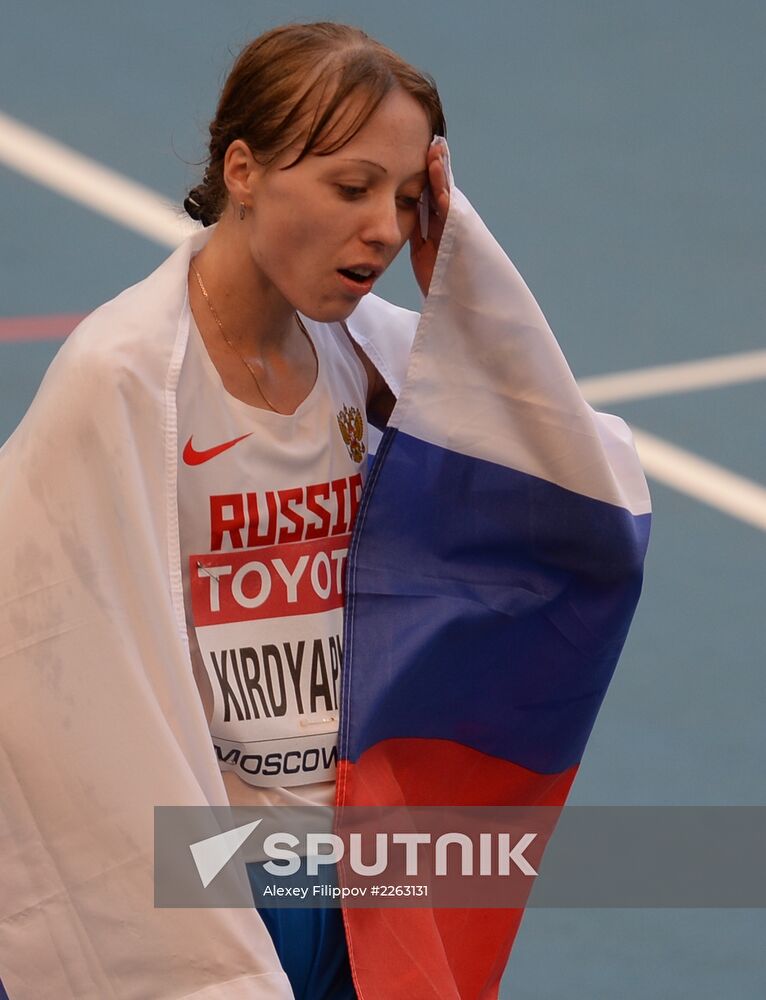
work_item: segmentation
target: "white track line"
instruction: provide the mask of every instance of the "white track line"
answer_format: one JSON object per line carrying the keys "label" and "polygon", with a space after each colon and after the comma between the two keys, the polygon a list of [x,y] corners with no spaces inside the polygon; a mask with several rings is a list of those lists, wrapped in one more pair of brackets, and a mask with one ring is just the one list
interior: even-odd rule
{"label": "white track line", "polygon": [[642,369],[587,378],[579,381],[580,388],[590,403],[595,405],[633,400],[662,395],[680,393],[766,379],[766,350],[758,350]]}
{"label": "white track line", "polygon": [[191,220],[184,220],[170,202],[149,189],[94,161],[37,131],[26,126],[0,111],[0,162],[30,179],[84,205],[107,218],[160,244],[175,248],[195,227]]}
{"label": "white track line", "polygon": [[754,527],[766,531],[766,488],[726,469],[632,426],[632,431],[642,464],[647,475],[672,488],[688,495]]}
{"label": "white track line", "polygon": [[[0,112],[0,162],[33,180],[158,243],[173,247],[197,227],[179,217],[171,202],[152,191],[95,162]],[[766,488],[636,428],[631,428],[647,475],[759,529],[766,530]],[[579,383],[590,403],[598,404],[766,378],[766,350],[585,379]]]}

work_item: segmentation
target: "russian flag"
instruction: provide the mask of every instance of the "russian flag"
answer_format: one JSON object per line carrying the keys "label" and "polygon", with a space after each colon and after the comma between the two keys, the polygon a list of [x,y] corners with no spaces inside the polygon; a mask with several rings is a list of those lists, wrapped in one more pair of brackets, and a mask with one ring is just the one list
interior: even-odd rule
{"label": "russian flag", "polygon": [[[432,283],[417,330],[406,379],[365,488],[349,557],[337,806],[563,806],[621,650],[639,596],[650,521],[649,496],[629,430],[619,418],[594,412],[583,398],[539,307],[514,267],[463,194],[455,187]],[[351,965],[361,1000],[488,1000],[496,997],[522,910],[390,909],[344,910]]]}

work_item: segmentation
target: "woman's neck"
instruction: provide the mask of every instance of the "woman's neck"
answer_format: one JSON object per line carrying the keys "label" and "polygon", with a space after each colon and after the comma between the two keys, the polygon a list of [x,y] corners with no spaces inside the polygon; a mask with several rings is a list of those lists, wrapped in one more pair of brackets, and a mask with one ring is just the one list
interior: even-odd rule
{"label": "woman's neck", "polygon": [[193,259],[202,278],[212,306],[227,336],[244,352],[264,355],[282,350],[287,340],[295,335],[295,310],[257,266],[251,255],[244,232],[225,215],[202,250]]}

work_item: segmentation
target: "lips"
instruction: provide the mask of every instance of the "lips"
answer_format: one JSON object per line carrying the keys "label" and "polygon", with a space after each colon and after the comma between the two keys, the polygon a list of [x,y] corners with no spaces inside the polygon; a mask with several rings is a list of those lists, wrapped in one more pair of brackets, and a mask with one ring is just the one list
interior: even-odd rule
{"label": "lips", "polygon": [[356,264],[348,268],[339,268],[337,272],[344,287],[359,295],[363,295],[370,291],[375,281],[383,269],[369,264]]}

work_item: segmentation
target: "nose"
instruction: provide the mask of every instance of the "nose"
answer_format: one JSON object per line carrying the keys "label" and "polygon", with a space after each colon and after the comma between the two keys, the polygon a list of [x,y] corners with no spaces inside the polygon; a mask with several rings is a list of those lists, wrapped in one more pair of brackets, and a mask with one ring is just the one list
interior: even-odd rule
{"label": "nose", "polygon": [[363,239],[366,243],[378,245],[382,249],[398,249],[406,238],[406,234],[403,230],[404,221],[401,216],[394,198],[382,197],[376,199],[370,206],[370,212],[366,220],[361,234]]}

